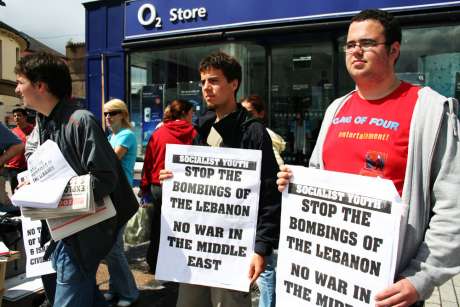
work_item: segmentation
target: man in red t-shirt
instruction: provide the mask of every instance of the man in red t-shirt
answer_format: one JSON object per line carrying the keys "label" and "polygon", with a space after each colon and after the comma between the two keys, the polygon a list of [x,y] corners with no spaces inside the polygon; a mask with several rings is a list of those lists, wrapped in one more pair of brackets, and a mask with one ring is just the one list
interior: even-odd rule
{"label": "man in red t-shirt", "polygon": [[[422,306],[424,300],[430,296],[434,288],[460,272],[460,260],[458,256],[460,249],[460,196],[458,196],[460,167],[459,136],[458,132],[460,124],[456,113],[457,101],[447,98],[427,87],[422,88],[399,80],[395,72],[395,65],[399,57],[402,34],[399,22],[390,13],[380,10],[365,10],[353,17],[348,30],[347,40],[343,47],[347,69],[356,84],[356,90],[334,101],[329,107],[325,115],[315,148],[309,162],[310,167],[353,174],[382,177],[393,181],[404,202],[408,204],[407,226],[394,283],[374,296],[376,307],[391,306]],[[283,166],[278,174],[278,187],[280,191],[284,190],[291,176],[289,169]]]}
{"label": "man in red t-shirt", "polygon": [[[25,145],[27,136],[31,133],[33,129],[33,125],[27,122],[27,114],[26,110],[21,108],[13,109],[13,117],[16,127],[10,130],[22,141]],[[14,194],[14,192],[18,184],[17,178],[17,174],[27,169],[27,163],[24,154],[24,149],[22,152],[12,158],[8,162],[5,166],[8,174],[8,179],[10,183],[11,190]]]}

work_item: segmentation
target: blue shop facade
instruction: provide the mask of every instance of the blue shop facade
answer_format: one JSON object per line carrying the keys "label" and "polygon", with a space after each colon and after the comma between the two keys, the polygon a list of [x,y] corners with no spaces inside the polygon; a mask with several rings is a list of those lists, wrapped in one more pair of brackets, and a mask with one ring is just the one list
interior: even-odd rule
{"label": "blue shop facade", "polygon": [[202,101],[198,68],[200,59],[212,52],[222,50],[236,57],[243,66],[243,78],[237,99],[253,94],[263,96],[268,108],[267,125],[286,140],[285,163],[306,164],[313,148],[325,110],[332,100],[352,90],[354,85],[346,71],[342,49],[350,17],[365,8],[380,8],[390,11],[399,18],[403,27],[403,39],[400,58],[396,67],[398,76],[402,79],[416,84],[430,86],[445,95],[460,98],[460,1],[416,0],[337,1],[275,0],[131,0],[85,1],[86,14],[87,84],[88,108],[102,120],[101,109],[104,102],[116,97],[127,102],[139,145],[138,156],[142,158],[149,136],[161,120],[164,107],[175,98],[188,99],[194,103],[197,117],[206,110]]}

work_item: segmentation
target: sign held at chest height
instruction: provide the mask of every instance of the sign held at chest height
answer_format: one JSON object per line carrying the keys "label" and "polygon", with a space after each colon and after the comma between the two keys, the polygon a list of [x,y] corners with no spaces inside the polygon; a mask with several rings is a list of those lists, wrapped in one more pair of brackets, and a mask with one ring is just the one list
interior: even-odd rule
{"label": "sign held at chest height", "polygon": [[[167,145],[166,153],[165,168],[172,171],[174,177],[163,182],[161,236],[156,275],[157,279],[232,289],[242,291],[249,291],[248,270],[254,247],[258,208],[260,183],[261,152],[257,150],[250,150],[183,145]],[[174,266],[164,265],[164,263],[174,263]]]}
{"label": "sign held at chest height", "polygon": [[397,191],[392,182],[388,180],[307,168],[296,166],[290,166],[293,172],[293,176],[288,188],[283,193],[277,281],[277,304],[293,306],[374,306],[374,295],[393,283],[397,262],[398,249],[401,243],[400,233],[404,233],[404,228],[401,224],[406,207],[402,204]]}

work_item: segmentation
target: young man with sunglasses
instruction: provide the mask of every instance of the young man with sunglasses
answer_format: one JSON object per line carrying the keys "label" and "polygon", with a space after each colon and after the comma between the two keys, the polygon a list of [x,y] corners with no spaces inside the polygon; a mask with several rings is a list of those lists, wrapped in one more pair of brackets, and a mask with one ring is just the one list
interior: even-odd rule
{"label": "young man with sunglasses", "polygon": [[[52,140],[57,144],[65,159],[78,175],[91,174],[94,198],[97,202],[109,194],[117,213],[116,216],[78,232],[57,242],[52,241],[45,254],[45,258],[50,256],[57,274],[54,301],[54,306],[66,307],[97,306],[108,306],[96,285],[96,272],[100,262],[111,249],[121,228],[137,210],[138,204],[131,187],[123,171],[122,167],[99,124],[91,113],[81,109],[69,99],[71,95],[71,79],[69,70],[65,63],[55,56],[47,53],[36,53],[21,57],[15,68],[17,83],[16,92],[22,99],[25,106],[37,111],[36,126],[26,142],[26,157],[47,140]],[[41,241],[43,245],[50,237],[46,223],[42,223]],[[48,292],[54,290],[44,289]]]}
{"label": "young man with sunglasses", "polygon": [[[388,13],[380,10],[364,10],[352,19],[344,48],[347,70],[357,85],[355,90],[333,102],[326,112],[315,148],[310,159],[310,167],[369,176],[379,176],[393,181],[404,202],[409,205],[408,217],[403,249],[394,284],[378,293],[375,298],[376,306],[421,306],[430,295],[434,288],[460,272],[460,226],[458,222],[460,218],[459,174],[460,168],[457,103],[454,99],[448,99],[427,87],[422,88],[399,80],[395,73],[395,65],[400,53],[401,29],[397,20]],[[289,181],[290,171],[284,166],[278,176],[279,190],[284,190]]]}

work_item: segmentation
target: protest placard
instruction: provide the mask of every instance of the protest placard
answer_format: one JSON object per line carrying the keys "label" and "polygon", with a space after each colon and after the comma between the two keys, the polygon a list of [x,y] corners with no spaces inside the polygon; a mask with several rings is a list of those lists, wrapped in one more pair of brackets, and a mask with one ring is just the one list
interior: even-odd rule
{"label": "protest placard", "polygon": [[166,280],[246,291],[250,290],[248,276],[250,261],[253,254],[258,207],[260,183],[261,151],[240,149],[182,145],[167,145],[165,167],[173,172],[173,178],[163,182],[161,232],[160,247],[156,271],[156,279]]}
{"label": "protest placard", "polygon": [[393,283],[397,260],[398,246],[400,242],[401,224],[406,206],[403,205],[396,189],[390,180],[326,171],[295,166],[289,166],[294,173],[289,186],[283,193],[280,237],[276,287],[277,306],[334,306],[339,307],[374,306],[374,295]]}
{"label": "protest placard", "polygon": [[24,217],[21,217],[22,222],[23,238],[24,248],[26,256],[26,277],[32,277],[50,274],[55,272],[51,264],[51,260],[44,260],[44,255],[49,242],[43,246],[40,246],[40,240],[41,228],[42,226],[40,221],[32,221],[28,218]]}

